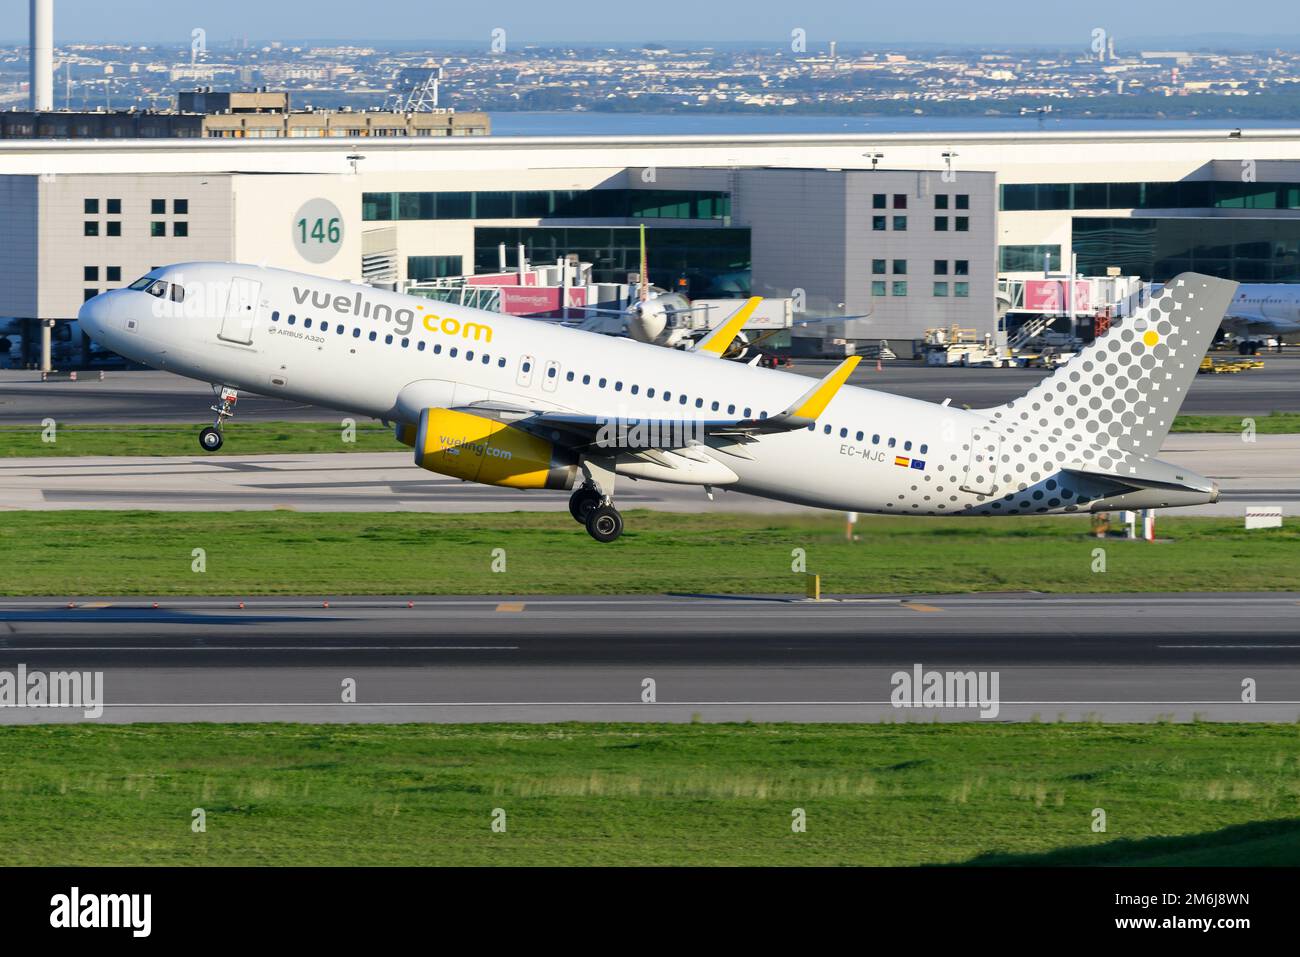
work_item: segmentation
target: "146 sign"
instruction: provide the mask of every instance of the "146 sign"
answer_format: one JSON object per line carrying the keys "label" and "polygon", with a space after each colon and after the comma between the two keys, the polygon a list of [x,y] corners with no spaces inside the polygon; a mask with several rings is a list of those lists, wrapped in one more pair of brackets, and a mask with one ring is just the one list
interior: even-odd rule
{"label": "146 sign", "polygon": [[343,237],[343,223],[341,213],[333,203],[325,199],[317,198],[308,201],[300,208],[294,218],[293,227],[294,244],[301,256],[311,263],[324,263],[333,258],[339,250]]}

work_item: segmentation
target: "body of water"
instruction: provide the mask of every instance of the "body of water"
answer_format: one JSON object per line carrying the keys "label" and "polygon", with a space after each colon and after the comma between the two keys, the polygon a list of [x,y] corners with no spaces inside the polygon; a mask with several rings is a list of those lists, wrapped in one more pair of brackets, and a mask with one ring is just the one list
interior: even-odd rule
{"label": "body of water", "polygon": [[1300,128],[1300,119],[1281,120],[1185,119],[1094,119],[1005,116],[936,117],[911,115],[857,117],[822,115],[675,114],[598,113],[594,112],[495,112],[491,114],[493,135],[503,136],[718,135],[771,134],[848,134],[970,132],[1170,131],[1202,129],[1274,129]]}

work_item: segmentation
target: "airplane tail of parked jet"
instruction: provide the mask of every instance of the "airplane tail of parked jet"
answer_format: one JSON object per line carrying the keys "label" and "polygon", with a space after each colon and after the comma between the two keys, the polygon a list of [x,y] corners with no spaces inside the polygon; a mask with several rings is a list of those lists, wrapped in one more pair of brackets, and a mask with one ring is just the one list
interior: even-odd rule
{"label": "airplane tail of parked jet", "polygon": [[[1024,396],[996,409],[986,410],[997,426],[988,433],[1000,437],[1001,459],[991,471],[1032,468],[1037,463],[1095,476],[1120,478],[1152,487],[1175,481],[1172,473],[1166,477],[1164,463],[1153,463],[1216,332],[1238,284],[1198,274],[1184,274],[1171,281],[1143,312],[1112,324],[1110,329]],[[1011,485],[1019,479],[1008,470],[1000,484]],[[1000,446],[990,438],[986,452],[997,456]]]}

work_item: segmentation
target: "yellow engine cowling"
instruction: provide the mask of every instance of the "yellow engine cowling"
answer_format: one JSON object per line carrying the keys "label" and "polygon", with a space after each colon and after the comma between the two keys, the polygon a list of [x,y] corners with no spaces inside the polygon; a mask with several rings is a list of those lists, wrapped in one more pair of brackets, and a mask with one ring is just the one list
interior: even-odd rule
{"label": "yellow engine cowling", "polygon": [[427,470],[478,483],[521,489],[570,489],[578,471],[576,457],[570,451],[532,434],[490,418],[446,409],[433,408],[422,411],[414,446],[416,464]]}

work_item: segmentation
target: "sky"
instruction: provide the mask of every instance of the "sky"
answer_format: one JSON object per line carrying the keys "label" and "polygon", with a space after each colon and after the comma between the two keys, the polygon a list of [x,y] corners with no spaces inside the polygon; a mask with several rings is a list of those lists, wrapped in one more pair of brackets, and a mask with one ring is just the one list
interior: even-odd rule
{"label": "sky", "polygon": [[[1116,0],[1009,2],[998,0],[660,0],[558,4],[540,0],[494,0],[488,4],[434,0],[182,0],[55,0],[55,44],[79,41],[187,43],[194,27],[206,29],[208,42],[246,37],[252,40],[343,39],[358,42],[482,43],[486,49],[493,29],[505,28],[508,43],[573,44],[652,41],[760,41],[786,45],[794,28],[806,31],[809,50],[821,49],[832,38],[844,43],[925,43],[999,46],[1040,43],[1086,49],[1096,28],[1108,30],[1121,49],[1125,38],[1146,40],[1222,34],[1255,35],[1289,46],[1282,38],[1300,38],[1300,5],[1293,0],[1256,0],[1238,5],[1219,0]],[[27,41],[28,0],[0,0],[0,39],[14,44]]]}

